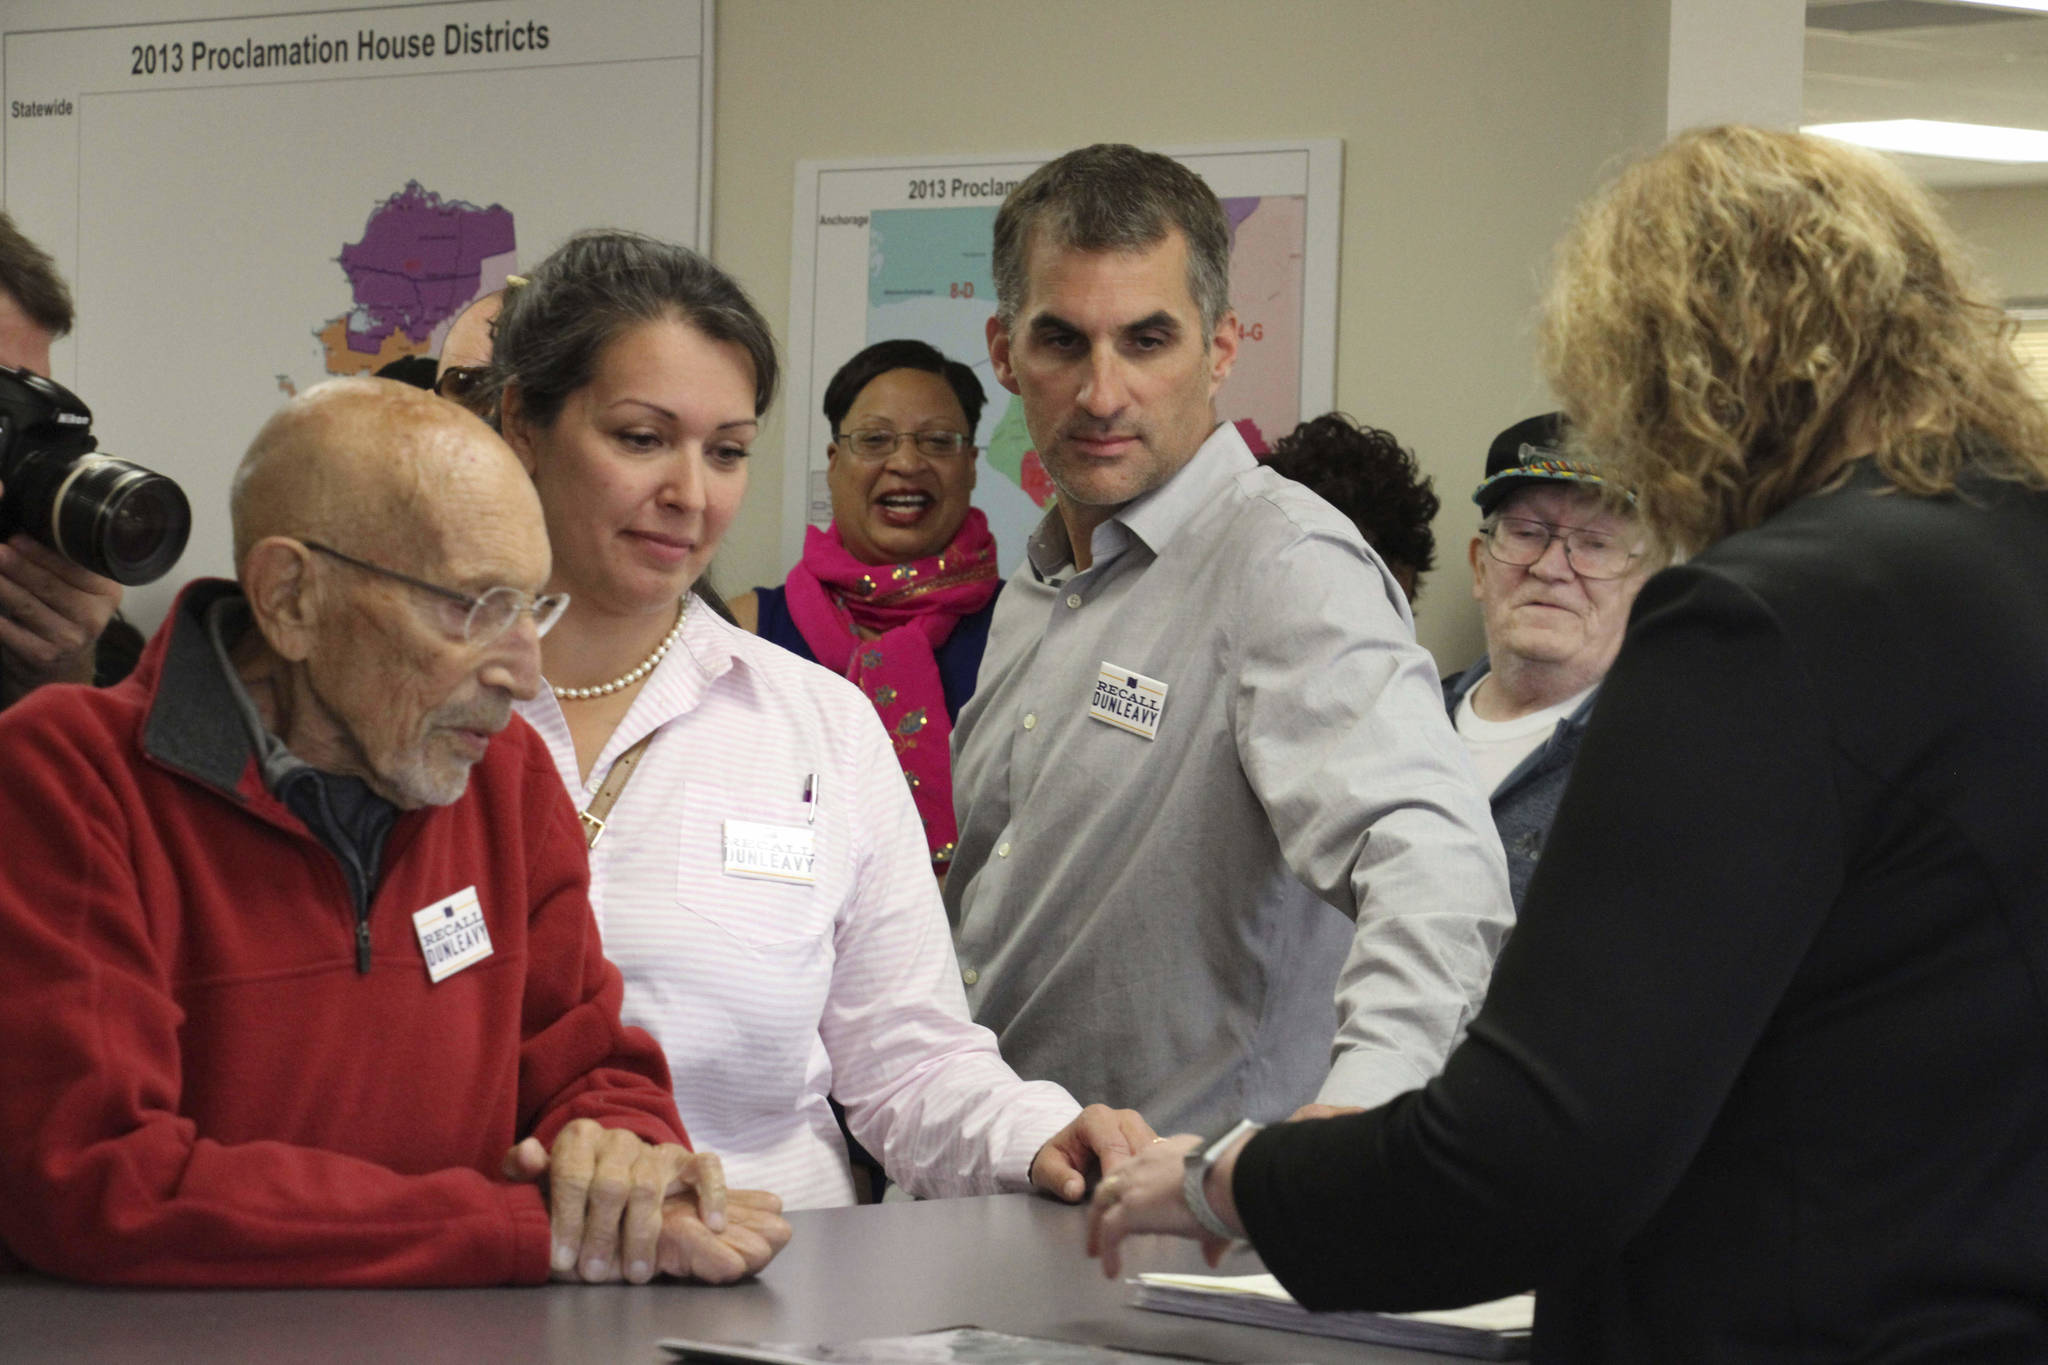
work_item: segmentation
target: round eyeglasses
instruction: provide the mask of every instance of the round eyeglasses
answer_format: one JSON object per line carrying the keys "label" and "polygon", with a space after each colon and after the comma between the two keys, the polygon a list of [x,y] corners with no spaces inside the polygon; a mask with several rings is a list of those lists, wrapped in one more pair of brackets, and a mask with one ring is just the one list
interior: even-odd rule
{"label": "round eyeglasses", "polygon": [[839,433],[834,437],[842,449],[862,461],[880,461],[888,459],[905,439],[912,440],[921,454],[934,459],[947,459],[975,450],[967,434],[949,430],[928,430],[901,432],[885,428],[865,428]]}
{"label": "round eyeglasses", "polygon": [[488,389],[489,367],[485,366],[450,366],[442,368],[436,378],[434,391],[440,396],[454,402],[487,420],[491,417],[493,405]]}
{"label": "round eyeglasses", "polygon": [[1605,532],[1558,526],[1532,519],[1504,516],[1480,527],[1489,555],[1499,562],[1516,567],[1531,567],[1543,557],[1553,540],[1563,541],[1568,566],[1583,579],[1604,580],[1622,577],[1641,554],[1632,541]]}
{"label": "round eyeglasses", "polygon": [[458,635],[469,645],[479,648],[490,646],[512,629],[521,615],[532,615],[537,636],[544,636],[560,618],[571,600],[566,592],[536,596],[509,586],[494,587],[477,596],[461,593],[343,553],[316,541],[302,541],[309,549],[357,569],[400,582],[464,610]]}

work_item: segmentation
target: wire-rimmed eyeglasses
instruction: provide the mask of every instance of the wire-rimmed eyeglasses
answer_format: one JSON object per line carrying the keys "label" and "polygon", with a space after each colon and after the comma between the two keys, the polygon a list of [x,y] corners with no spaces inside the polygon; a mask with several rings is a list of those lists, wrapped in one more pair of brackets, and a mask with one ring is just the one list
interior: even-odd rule
{"label": "wire-rimmed eyeglasses", "polygon": [[1553,540],[1563,541],[1569,567],[1583,579],[1604,580],[1622,577],[1641,553],[1632,540],[1606,532],[1554,525],[1531,519],[1503,515],[1480,527],[1490,557],[1513,567],[1531,567],[1543,557]]}
{"label": "wire-rimmed eyeglasses", "polygon": [[401,582],[465,609],[460,637],[472,647],[485,648],[505,635],[523,614],[532,615],[537,635],[544,636],[560,618],[570,602],[567,593],[543,594],[537,597],[510,586],[493,587],[479,596],[472,596],[348,555],[319,542],[304,540],[307,548],[360,570]]}
{"label": "wire-rimmed eyeglasses", "polygon": [[913,441],[921,454],[934,459],[949,459],[976,449],[967,434],[950,430],[927,430],[900,432],[886,428],[863,428],[836,434],[835,439],[842,449],[862,461],[879,461],[888,459],[905,439]]}

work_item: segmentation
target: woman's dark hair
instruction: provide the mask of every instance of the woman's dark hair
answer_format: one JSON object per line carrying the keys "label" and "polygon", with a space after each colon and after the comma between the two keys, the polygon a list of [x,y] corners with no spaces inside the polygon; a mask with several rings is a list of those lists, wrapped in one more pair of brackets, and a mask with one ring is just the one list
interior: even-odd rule
{"label": "woman's dark hair", "polygon": [[940,351],[920,340],[900,339],[872,343],[840,367],[824,391],[823,411],[836,437],[843,420],[868,384],[887,372],[906,368],[940,376],[953,391],[967,420],[967,434],[971,443],[987,398],[982,385],[968,365],[946,358]]}
{"label": "woman's dark hair", "polygon": [[1284,475],[1304,484],[1350,518],[1366,541],[1386,560],[1411,567],[1418,577],[1433,568],[1435,544],[1431,524],[1441,506],[1430,479],[1421,473],[1414,456],[1387,431],[1360,425],[1343,413],[1328,413],[1305,422],[1278,442],[1267,464]]}
{"label": "woman's dark hair", "polygon": [[523,418],[543,427],[554,423],[567,397],[590,382],[603,349],[632,327],[669,318],[683,321],[713,340],[738,344],[746,353],[753,367],[756,416],[768,408],[778,383],[778,363],[770,328],[746,294],[728,275],[693,250],[639,234],[611,229],[578,233],[555,250],[521,282],[509,283],[502,311],[494,324],[490,387],[493,406],[508,386],[517,385]]}

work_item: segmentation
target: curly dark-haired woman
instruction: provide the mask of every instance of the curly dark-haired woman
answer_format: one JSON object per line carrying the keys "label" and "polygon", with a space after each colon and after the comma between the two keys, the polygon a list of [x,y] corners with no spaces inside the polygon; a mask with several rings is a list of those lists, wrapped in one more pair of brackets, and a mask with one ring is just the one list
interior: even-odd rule
{"label": "curly dark-haired woman", "polygon": [[1432,523],[1441,505],[1429,478],[1422,474],[1415,458],[1390,432],[1361,424],[1342,412],[1333,412],[1303,422],[1277,443],[1267,464],[1276,471],[1307,486],[1352,520],[1369,546],[1381,557],[1412,604],[1419,594],[1421,576],[1433,569],[1435,546]]}

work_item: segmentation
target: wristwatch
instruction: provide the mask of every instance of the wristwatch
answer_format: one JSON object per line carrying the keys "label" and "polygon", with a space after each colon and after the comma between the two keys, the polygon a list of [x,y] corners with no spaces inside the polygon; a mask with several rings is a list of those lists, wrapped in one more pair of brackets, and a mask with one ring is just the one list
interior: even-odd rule
{"label": "wristwatch", "polygon": [[1209,1235],[1228,1241],[1238,1240],[1239,1236],[1215,1212],[1206,1195],[1206,1181],[1211,1168],[1240,1137],[1259,1130],[1262,1125],[1242,1118],[1226,1132],[1212,1140],[1201,1143],[1184,1156],[1183,1197],[1185,1205],[1199,1226]]}

